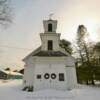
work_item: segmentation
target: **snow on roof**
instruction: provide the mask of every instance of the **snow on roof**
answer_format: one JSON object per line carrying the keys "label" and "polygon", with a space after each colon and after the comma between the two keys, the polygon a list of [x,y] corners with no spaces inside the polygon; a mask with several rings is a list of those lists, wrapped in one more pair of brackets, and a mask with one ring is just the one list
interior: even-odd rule
{"label": "snow on roof", "polygon": [[20,73],[16,72],[8,71],[1,69],[0,70],[0,71],[6,73],[6,74],[15,75],[23,75]]}

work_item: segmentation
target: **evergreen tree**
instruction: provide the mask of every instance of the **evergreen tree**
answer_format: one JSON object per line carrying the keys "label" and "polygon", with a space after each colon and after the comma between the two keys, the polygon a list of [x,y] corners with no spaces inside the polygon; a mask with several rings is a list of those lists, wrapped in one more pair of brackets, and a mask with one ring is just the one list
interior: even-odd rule
{"label": "evergreen tree", "polygon": [[61,40],[60,41],[60,47],[65,49],[65,51],[71,54],[72,54],[72,51],[71,42],[68,41],[64,39],[63,39]]}

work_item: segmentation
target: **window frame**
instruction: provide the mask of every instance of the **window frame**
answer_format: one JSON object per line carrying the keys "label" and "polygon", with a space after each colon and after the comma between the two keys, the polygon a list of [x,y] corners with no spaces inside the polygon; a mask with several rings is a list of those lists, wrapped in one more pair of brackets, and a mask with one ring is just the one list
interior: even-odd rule
{"label": "window frame", "polygon": [[53,31],[53,27],[52,23],[49,23],[48,26],[48,32],[52,32]]}
{"label": "window frame", "polygon": [[53,50],[53,40],[48,40],[48,50]]}
{"label": "window frame", "polygon": [[37,79],[41,79],[42,78],[41,74],[37,74],[36,77]]}
{"label": "window frame", "polygon": [[59,81],[65,81],[65,78],[64,73],[59,73]]}

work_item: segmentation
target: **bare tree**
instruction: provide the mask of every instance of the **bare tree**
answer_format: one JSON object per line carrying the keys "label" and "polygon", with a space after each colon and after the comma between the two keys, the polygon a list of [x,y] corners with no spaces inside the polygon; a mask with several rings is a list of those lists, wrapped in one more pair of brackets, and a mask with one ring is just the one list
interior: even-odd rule
{"label": "bare tree", "polygon": [[77,43],[79,55],[80,55],[82,64],[85,62],[86,62],[86,59],[89,63],[89,54],[87,45],[85,41],[85,38],[87,34],[87,30],[85,26],[83,25],[79,25],[77,32]]}
{"label": "bare tree", "polygon": [[[82,67],[78,69],[78,74],[79,72],[81,76],[83,79],[81,80],[86,80],[84,81],[88,84],[90,80],[92,82],[90,83],[94,85],[95,84],[94,80],[96,79],[96,75],[98,77],[97,73],[98,73],[100,74],[99,72],[97,72],[98,67],[97,69],[97,63],[94,62],[97,61],[95,58],[96,57],[93,57],[95,51],[96,51],[95,55],[96,53],[99,57],[100,54],[100,43],[97,43],[96,45],[92,42],[90,41],[86,42],[85,39],[87,36],[87,32],[88,34],[86,27],[83,25],[79,25],[77,32],[77,42],[78,52],[80,56],[79,61],[81,61],[80,66]],[[100,62],[99,58],[98,56],[98,62]]]}
{"label": "bare tree", "polygon": [[12,17],[11,13],[12,15],[11,11],[12,13],[10,6],[10,0],[0,0],[0,24],[1,26],[5,26],[6,24],[6,26],[10,23],[12,22]]}
{"label": "bare tree", "polygon": [[100,42],[97,42],[94,47],[94,57],[96,60],[96,65],[99,66],[100,66]]}

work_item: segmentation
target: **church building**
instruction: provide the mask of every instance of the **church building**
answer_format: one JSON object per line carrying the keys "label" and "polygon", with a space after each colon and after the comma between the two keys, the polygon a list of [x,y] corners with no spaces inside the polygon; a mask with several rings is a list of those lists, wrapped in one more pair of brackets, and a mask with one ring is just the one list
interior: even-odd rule
{"label": "church building", "polygon": [[41,42],[42,42],[41,46],[39,47],[23,59],[23,60],[25,63],[24,68],[23,85],[23,90],[30,91],[35,91],[47,89],[63,90],[67,90],[75,88],[75,87],[77,83],[76,72],[75,65],[75,61],[76,61],[74,57],[73,57],[67,52],[62,48],[61,48],[59,44],[60,44],[60,33],[56,33],[57,25],[57,20],[48,19],[43,21],[44,31],[43,33],[40,33]]}

